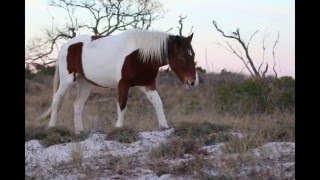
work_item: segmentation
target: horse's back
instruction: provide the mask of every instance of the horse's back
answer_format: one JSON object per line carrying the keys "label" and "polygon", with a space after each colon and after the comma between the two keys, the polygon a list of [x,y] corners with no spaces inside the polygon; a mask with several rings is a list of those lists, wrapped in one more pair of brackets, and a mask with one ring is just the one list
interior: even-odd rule
{"label": "horse's back", "polygon": [[131,53],[130,45],[129,47],[122,35],[115,35],[113,36],[109,36],[95,40],[87,44],[83,48],[83,61],[82,61],[84,72],[87,78],[92,80],[101,85],[107,87],[116,87],[122,75],[121,72],[122,66],[124,62],[126,56]]}
{"label": "horse's back", "polygon": [[[88,79],[101,86],[106,87],[117,87],[118,82],[121,78],[121,71],[122,67],[125,57],[131,51],[127,48],[125,41],[121,35],[108,36],[97,39],[92,39],[92,36],[88,35],[81,35],[73,38],[63,45],[62,49],[62,53],[66,60],[68,52],[69,53],[68,49],[73,45],[77,44],[78,47],[81,46],[81,59],[80,59],[83,71],[84,76]],[[78,44],[77,43],[82,43]]]}

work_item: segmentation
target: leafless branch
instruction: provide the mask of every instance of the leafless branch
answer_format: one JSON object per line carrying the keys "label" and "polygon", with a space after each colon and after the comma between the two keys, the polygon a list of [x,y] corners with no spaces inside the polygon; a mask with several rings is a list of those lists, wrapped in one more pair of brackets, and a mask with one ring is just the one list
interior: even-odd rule
{"label": "leafless branch", "polygon": [[[83,29],[92,31],[93,35],[109,35],[117,31],[122,31],[130,28],[149,29],[152,22],[162,17],[163,10],[160,2],[156,0],[81,0],[77,1],[69,0],[51,0],[48,5],[62,9],[66,12],[66,17],[67,17],[60,28],[54,28],[53,23],[54,17],[52,17],[52,26],[50,32],[47,28],[45,31],[45,37],[40,41],[36,43],[34,42],[30,44],[26,48],[26,57],[25,59],[26,63],[37,62],[41,62],[45,64],[59,40],[65,40],[76,36],[79,31]],[[78,21],[77,16],[80,14],[87,13],[90,21]]]}
{"label": "leafless branch", "polygon": [[[179,18],[179,22],[178,20],[179,26],[177,26],[177,27],[179,31],[179,35],[182,36],[183,36],[183,20],[187,18],[187,16],[181,16],[180,14]],[[192,33],[193,27],[193,25],[190,29],[189,34],[188,32],[188,36]]]}
{"label": "leafless branch", "polygon": [[230,52],[232,53],[234,52],[221,44],[222,43],[217,42],[217,44],[225,49]]}
{"label": "leafless branch", "polygon": [[[251,35],[251,37],[247,45],[244,42],[241,38],[240,34],[240,30],[238,27],[235,32],[232,32],[233,35],[226,35],[225,32],[220,29],[215,21],[213,21],[213,24],[217,31],[221,33],[222,36],[230,39],[234,39],[241,44],[241,45],[245,52],[246,58],[247,58],[251,68],[253,71],[254,72],[250,74],[253,76],[260,77],[260,73],[257,70],[255,66],[251,57],[250,58],[248,47],[250,42],[252,38],[258,31],[257,31]],[[242,58],[243,63],[246,64],[248,63],[244,62]],[[249,67],[247,65],[245,66]],[[248,68],[247,68],[248,70],[250,69]],[[239,57],[237,54],[236,55]]]}
{"label": "leafless branch", "polygon": [[275,76],[277,79],[277,73],[275,69],[276,64],[275,55],[275,48],[279,41],[279,38],[280,34],[278,30],[277,40],[276,38],[276,40],[273,47],[273,53],[272,51],[274,63],[273,68],[274,74],[275,72]]}
{"label": "leafless branch", "polygon": [[169,28],[166,32],[168,32],[172,30],[174,28],[171,28],[173,27]]}
{"label": "leafless branch", "polygon": [[268,70],[268,63],[266,62],[265,70],[263,71],[262,76],[263,77],[265,77],[266,73]]}
{"label": "leafless branch", "polygon": [[193,26],[192,26],[188,34],[188,36],[191,35],[193,28]]}
{"label": "leafless branch", "polygon": [[266,48],[265,43],[267,36],[268,38],[269,33],[266,34],[267,31],[265,30],[262,42],[263,54],[263,56],[261,64],[259,66],[258,71],[261,72],[260,70],[265,60],[265,52]]}
{"label": "leafless branch", "polygon": [[249,45],[253,37],[259,30],[256,30],[251,36],[247,44],[247,48],[249,48]]}
{"label": "leafless branch", "polygon": [[179,31],[179,35],[182,36],[183,22],[183,18],[184,20],[187,16],[182,17],[184,16],[179,16],[179,18],[180,18],[178,22],[180,25],[178,26],[177,27]]}
{"label": "leafless branch", "polygon": [[247,60],[247,62],[240,72],[241,74],[243,71],[247,66],[249,62]]}
{"label": "leafless branch", "polygon": [[237,57],[241,59],[241,60],[244,64],[245,66],[252,76],[255,75],[253,73],[247,64],[249,63],[246,63],[243,57],[241,52],[238,47],[237,47],[241,54],[238,54],[234,49],[230,43],[226,41],[226,43],[230,49],[232,53],[234,53]]}

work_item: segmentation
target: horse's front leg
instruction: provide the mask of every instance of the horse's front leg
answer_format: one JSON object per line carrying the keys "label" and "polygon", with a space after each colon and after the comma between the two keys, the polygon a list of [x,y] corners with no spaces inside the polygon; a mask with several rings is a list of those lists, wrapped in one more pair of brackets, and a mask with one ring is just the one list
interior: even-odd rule
{"label": "horse's front leg", "polygon": [[155,109],[158,120],[158,121],[160,128],[164,128],[165,129],[169,128],[167,122],[166,118],[165,117],[163,109],[163,105],[160,97],[157,91],[155,86],[155,82],[151,83],[153,84],[143,87],[140,88],[146,95],[149,100],[153,105]]}
{"label": "horse's front leg", "polygon": [[118,87],[118,99],[117,108],[118,118],[116,123],[116,127],[121,127],[123,126],[123,122],[124,116],[126,109],[126,104],[128,95],[129,87],[128,83],[126,83],[122,78],[119,82]]}

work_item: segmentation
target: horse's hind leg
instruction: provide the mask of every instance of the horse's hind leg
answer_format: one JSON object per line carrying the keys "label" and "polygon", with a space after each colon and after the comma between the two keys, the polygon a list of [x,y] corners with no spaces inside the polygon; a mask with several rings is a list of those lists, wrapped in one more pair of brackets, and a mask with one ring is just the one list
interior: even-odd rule
{"label": "horse's hind leg", "polygon": [[57,91],[53,96],[53,99],[51,107],[52,107],[51,118],[48,126],[51,127],[52,127],[56,126],[57,120],[57,115],[60,103],[65,93],[69,90],[73,83],[73,80],[69,78],[61,82]]}
{"label": "horse's hind leg", "polygon": [[155,87],[155,83],[154,81],[151,85],[143,87],[140,88],[140,90],[144,92],[149,100],[153,105],[156,112],[158,121],[160,128],[168,128],[167,120],[166,120],[163,109],[163,105],[160,97]]}
{"label": "horse's hind leg", "polygon": [[92,85],[82,77],[80,75],[77,79],[78,92],[76,98],[74,102],[74,117],[75,129],[75,133],[80,133],[80,131],[83,131],[83,120],[82,122],[83,109],[86,101],[90,94],[92,87]]}

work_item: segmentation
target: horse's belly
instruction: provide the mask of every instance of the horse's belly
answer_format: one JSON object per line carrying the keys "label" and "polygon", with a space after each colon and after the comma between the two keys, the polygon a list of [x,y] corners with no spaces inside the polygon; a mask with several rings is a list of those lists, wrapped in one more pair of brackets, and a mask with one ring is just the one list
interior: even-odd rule
{"label": "horse's belly", "polygon": [[109,37],[99,39],[94,41],[85,43],[82,50],[82,64],[84,73],[86,78],[101,86],[108,87],[117,87],[118,83],[122,77],[122,72],[121,72],[124,61],[127,55],[136,50],[134,48],[127,44],[126,40],[121,36],[107,36]]}
{"label": "horse's belly", "polygon": [[119,70],[119,66],[123,60],[123,59],[120,54],[116,52],[117,51],[113,48],[106,49],[92,48],[84,48],[83,50],[82,63],[84,73],[87,79],[88,79],[101,86],[106,87],[117,87],[118,83],[118,82],[121,78],[121,70]]}

